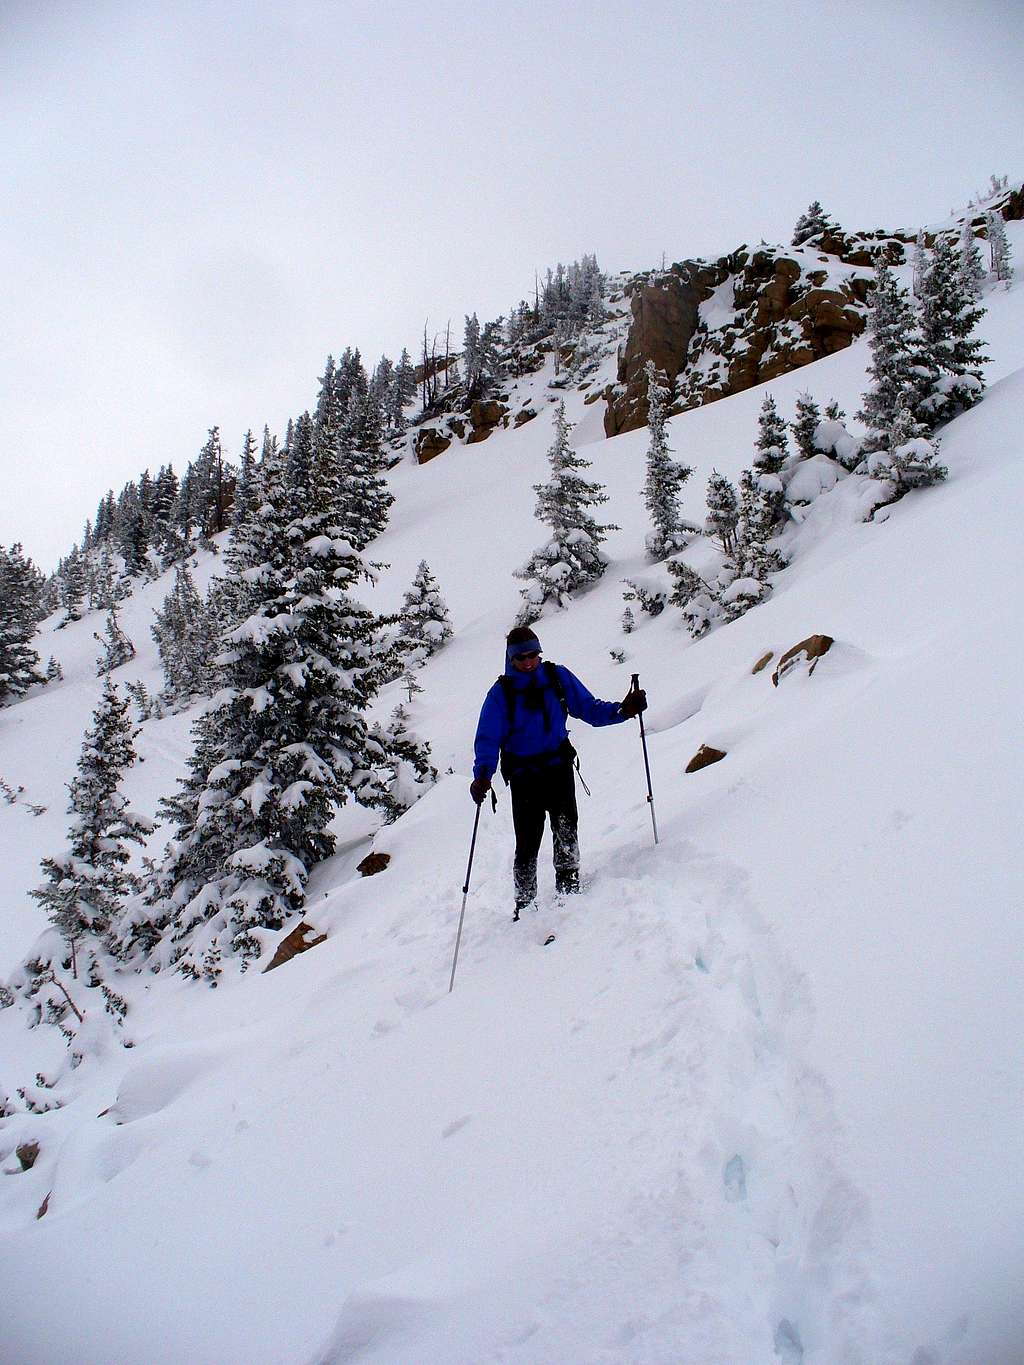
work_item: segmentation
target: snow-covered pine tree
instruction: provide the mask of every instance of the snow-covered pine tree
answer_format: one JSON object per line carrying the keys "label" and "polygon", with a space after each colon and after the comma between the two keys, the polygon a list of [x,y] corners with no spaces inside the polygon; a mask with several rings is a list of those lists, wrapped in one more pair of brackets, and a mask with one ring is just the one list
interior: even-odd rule
{"label": "snow-covered pine tree", "polygon": [[59,582],[58,590],[60,605],[66,614],[58,629],[82,618],[79,608],[86,593],[86,579],[84,559],[77,549],[73,549],[71,553],[60,562],[57,573]]}
{"label": "snow-covered pine tree", "polygon": [[120,626],[116,607],[112,606],[107,613],[104,637],[94,631],[94,638],[102,647],[103,651],[97,662],[96,673],[100,678],[133,659],[136,654],[135,646]]}
{"label": "snow-covered pine tree", "polygon": [[761,475],[752,470],[744,470],[741,475],[739,489],[739,516],[736,537],[736,551],[731,560],[729,580],[721,592],[722,609],[726,620],[734,620],[771,594],[769,576],[783,568],[785,562],[780,551],[768,545],[777,528],[773,519],[773,503],[765,498],[761,485],[762,479],[775,476]]}
{"label": "snow-covered pine tree", "polygon": [[414,367],[407,349],[404,348],[394,371],[393,382],[385,408],[386,427],[394,434],[400,434],[406,429],[405,407],[416,398],[417,386]]}
{"label": "snow-covered pine tree", "polygon": [[180,537],[174,523],[174,513],[179,491],[179,482],[170,464],[159,469],[154,485],[151,519],[151,535],[150,544],[165,564],[172,562],[181,551]]}
{"label": "snow-covered pine tree", "polygon": [[257,492],[256,477],[256,442],[251,429],[246,431],[240,458],[239,468],[234,487],[230,526],[234,529],[245,523],[255,512]]}
{"label": "snow-covered pine tree", "polygon": [[407,662],[400,676],[401,687],[406,693],[408,703],[412,703],[414,696],[425,691],[416,678],[414,666]]}
{"label": "snow-covered pine tree", "polygon": [[523,604],[516,623],[524,626],[536,621],[545,603],[552,600],[560,607],[568,606],[573,593],[598,580],[605,572],[607,560],[600,547],[608,532],[617,527],[598,523],[588,509],[608,501],[607,496],[599,483],[587,480],[578,472],[591,466],[573,450],[568,436],[572,428],[566,417],[564,402],[559,401],[554,412],[555,438],[547,453],[552,476],[546,484],[533,485],[538,497],[535,512],[538,520],[551,528],[551,538],[533,554],[516,575],[528,584],[522,591]]}
{"label": "snow-covered pine tree", "polygon": [[165,679],[161,702],[177,710],[199,697],[209,695],[212,690],[214,673],[213,661],[219,646],[220,624],[214,613],[195,588],[187,563],[181,563],[176,568],[174,585],[155,616],[151,631],[157,645]]}
{"label": "snow-covered pine tree", "polygon": [[32,893],[68,944],[89,985],[100,985],[105,938],[125,899],[138,888],[137,878],[127,870],[130,842],[141,845],[154,826],[131,810],[119,787],[125,770],[135,761],[135,732],[128,714],[129,703],[107,675],[90,730],[86,731],[78,763],[78,774],[69,785],[70,800],[68,812],[72,817],[65,850],[41,861],[48,881]]}
{"label": "snow-covered pine tree", "polygon": [[916,416],[922,400],[929,390],[935,373],[928,363],[917,317],[904,288],[900,285],[883,257],[879,256],[876,266],[875,288],[869,296],[867,329],[871,360],[868,370],[871,382],[862,399],[862,406],[857,415],[869,429],[865,444],[868,450],[889,450],[890,434],[897,415],[905,408]]}
{"label": "snow-covered pine tree", "polygon": [[29,687],[47,680],[39,670],[40,659],[31,642],[36,634],[40,618],[39,597],[43,577],[24,553],[20,542],[7,548],[0,546],[0,706],[5,706],[21,697]]}
{"label": "snow-covered pine tree", "polygon": [[327,453],[314,451],[306,506],[299,517],[276,454],[263,467],[263,502],[250,532],[248,553],[253,566],[245,573],[261,597],[255,612],[224,639],[216,704],[195,723],[196,746],[181,793],[164,806],[179,828],[158,878],[147,919],[134,915],[121,938],[123,952],[169,935],[174,945],[171,955],[188,974],[215,982],[224,954],[238,954],[244,964],[261,952],[263,931],[279,928],[302,903],[309,868],[334,850],[330,821],[347,799],[389,810],[391,801],[381,772],[389,756],[369,732],[363,715],[373,695],[375,618],[349,591],[368,571],[342,532],[344,473]]}
{"label": "snow-covered pine tree", "polygon": [[985,278],[985,271],[977,238],[969,221],[965,221],[962,226],[959,247],[958,278],[964,295],[971,300],[980,299]]}
{"label": "snow-covered pine tree", "polygon": [[705,524],[706,534],[716,540],[727,557],[734,557],[737,549],[737,534],[739,519],[739,503],[735,487],[723,476],[714,469],[707,482],[706,495],[707,516]]}
{"label": "snow-covered pine tree", "polygon": [[654,527],[645,540],[646,555],[655,563],[681,551],[689,541],[683,527],[679,503],[680,489],[693,472],[691,467],[672,459],[666,432],[666,392],[661,384],[653,362],[647,361],[645,368],[647,382],[649,443],[646,459],[646,476],[643,490],[644,504]]}
{"label": "snow-covered pine tree", "polygon": [[293,517],[302,517],[312,494],[312,472],[314,453],[314,423],[308,411],[302,414],[292,425],[292,436],[286,448],[286,479]]}
{"label": "snow-covered pine tree", "polygon": [[834,232],[838,230],[838,225],[830,219],[823,209],[819,201],[815,200],[811,203],[806,211],[800,215],[794,228],[792,240],[792,246],[800,246],[810,239],[827,231]]}
{"label": "snow-covered pine tree", "polygon": [[986,214],[987,237],[989,245],[991,276],[997,282],[1004,283],[1008,287],[1013,275],[1010,249],[1005,229],[1005,225],[1002,215],[999,211],[991,211]]}
{"label": "snow-covered pine tree", "polygon": [[758,423],[758,435],[751,473],[751,491],[755,492],[760,504],[756,517],[761,539],[765,540],[778,531],[786,522],[785,493],[780,474],[788,457],[786,426],[771,395],[766,395],[763,400]]}
{"label": "snow-covered pine tree", "polygon": [[409,715],[405,706],[399,705],[393,711],[386,725],[373,727],[372,736],[386,756],[383,766],[387,804],[384,808],[387,822],[391,823],[425,794],[426,790],[437,781],[437,771],[430,762],[430,745],[413,734],[409,727]]}
{"label": "snow-covered pine tree", "polygon": [[801,392],[797,397],[795,408],[795,419],[789,424],[789,429],[793,436],[800,458],[807,459],[812,458],[819,453],[814,438],[816,429],[823,419],[819,406],[809,393]]}
{"label": "snow-covered pine tree", "polygon": [[715,624],[723,620],[723,612],[719,590],[708,583],[689,565],[682,561],[677,560],[668,562],[669,572],[676,581],[669,601],[681,610],[688,631],[694,639],[701,638]]}
{"label": "snow-covered pine tree", "polygon": [[124,594],[118,590],[118,575],[110,548],[109,543],[105,543],[85,557],[84,565],[86,590],[90,610],[109,610]]}
{"label": "snow-covered pine tree", "polygon": [[[366,425],[366,400],[354,386],[345,418],[335,436],[333,459],[339,467],[341,475],[340,496],[342,533],[359,554],[385,530],[394,498],[385,479],[386,461],[381,449],[379,423]],[[355,442],[363,438],[369,438],[369,444],[362,447]],[[322,457],[323,451],[318,449],[318,457]]]}
{"label": "snow-covered pine tree", "polygon": [[887,460],[887,469],[875,471],[890,478],[895,486],[897,497],[901,497],[910,490],[928,486],[946,480],[948,468],[938,463],[938,441],[929,440],[925,426],[915,419],[908,409],[904,408],[897,416],[890,433],[891,442]]}
{"label": "snow-covered pine tree", "polygon": [[981,340],[972,335],[985,311],[965,290],[960,271],[961,259],[949,238],[938,238],[924,277],[920,301],[921,332],[932,378],[927,392],[915,413],[932,428],[979,402],[984,392],[982,365],[987,361]]}
{"label": "snow-covered pine tree", "polygon": [[920,297],[922,285],[928,262],[928,253],[925,230],[921,228],[917,233],[913,250],[911,256],[912,268],[911,281],[911,292],[915,299]]}
{"label": "snow-covered pine tree", "polygon": [[453,636],[453,630],[449,613],[438,584],[425,560],[421,560],[410,588],[405,594],[399,617],[399,632],[396,644],[408,667],[418,668]]}

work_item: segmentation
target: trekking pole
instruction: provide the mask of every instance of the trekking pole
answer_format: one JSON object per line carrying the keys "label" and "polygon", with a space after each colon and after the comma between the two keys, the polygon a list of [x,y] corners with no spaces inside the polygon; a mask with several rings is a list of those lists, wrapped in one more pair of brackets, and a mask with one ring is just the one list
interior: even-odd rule
{"label": "trekking pole", "polygon": [[[450,994],[453,990],[460,945],[474,853],[481,811],[483,802],[477,804],[465,881],[460,915],[454,953],[449,989]],[[491,797],[494,810],[497,805],[497,800],[492,788]]]}
{"label": "trekking pole", "polygon": [[[659,843],[650,770],[643,717],[643,713],[639,711],[638,716],[643,751],[647,788],[647,800],[650,808],[655,846]],[[638,674],[632,674],[631,691],[640,691]]]}

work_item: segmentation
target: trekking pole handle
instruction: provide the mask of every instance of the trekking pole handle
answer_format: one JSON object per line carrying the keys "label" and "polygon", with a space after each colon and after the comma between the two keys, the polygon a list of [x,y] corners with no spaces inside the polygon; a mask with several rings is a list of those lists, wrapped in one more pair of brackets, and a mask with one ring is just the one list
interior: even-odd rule
{"label": "trekking pole handle", "polygon": [[631,685],[630,690],[634,692],[640,690],[639,681],[639,673],[635,673],[631,675]]}

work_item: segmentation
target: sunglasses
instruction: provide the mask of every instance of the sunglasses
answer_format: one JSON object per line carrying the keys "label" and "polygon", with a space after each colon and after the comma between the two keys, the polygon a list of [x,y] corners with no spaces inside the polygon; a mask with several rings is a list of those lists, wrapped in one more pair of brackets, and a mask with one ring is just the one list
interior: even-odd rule
{"label": "sunglasses", "polygon": [[530,651],[532,652],[520,653],[513,656],[516,661],[526,661],[538,659],[540,656],[540,651]]}

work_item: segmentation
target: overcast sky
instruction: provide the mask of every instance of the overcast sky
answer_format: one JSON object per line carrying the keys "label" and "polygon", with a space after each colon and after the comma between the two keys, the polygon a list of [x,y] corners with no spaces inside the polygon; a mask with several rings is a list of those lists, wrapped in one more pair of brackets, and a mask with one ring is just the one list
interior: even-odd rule
{"label": "overcast sky", "polygon": [[898,0],[594,3],[365,3],[251,0],[0,0],[0,155],[4,168],[0,228],[0,456],[5,474],[0,543],[18,540],[46,568],[71,546],[104,491],[170,460],[180,472],[216,423],[232,456],[247,427],[277,430],[314,401],[326,353],[358,345],[367,361],[417,348],[424,321],[460,332],[465,312],[493,318],[531,290],[535,270],[594,251],[605,270],[728,251],[748,239],[788,240],[796,216],[816,197],[846,226],[916,226],[962,204],[995,173],[1022,176],[1024,7],[1015,0]]}

